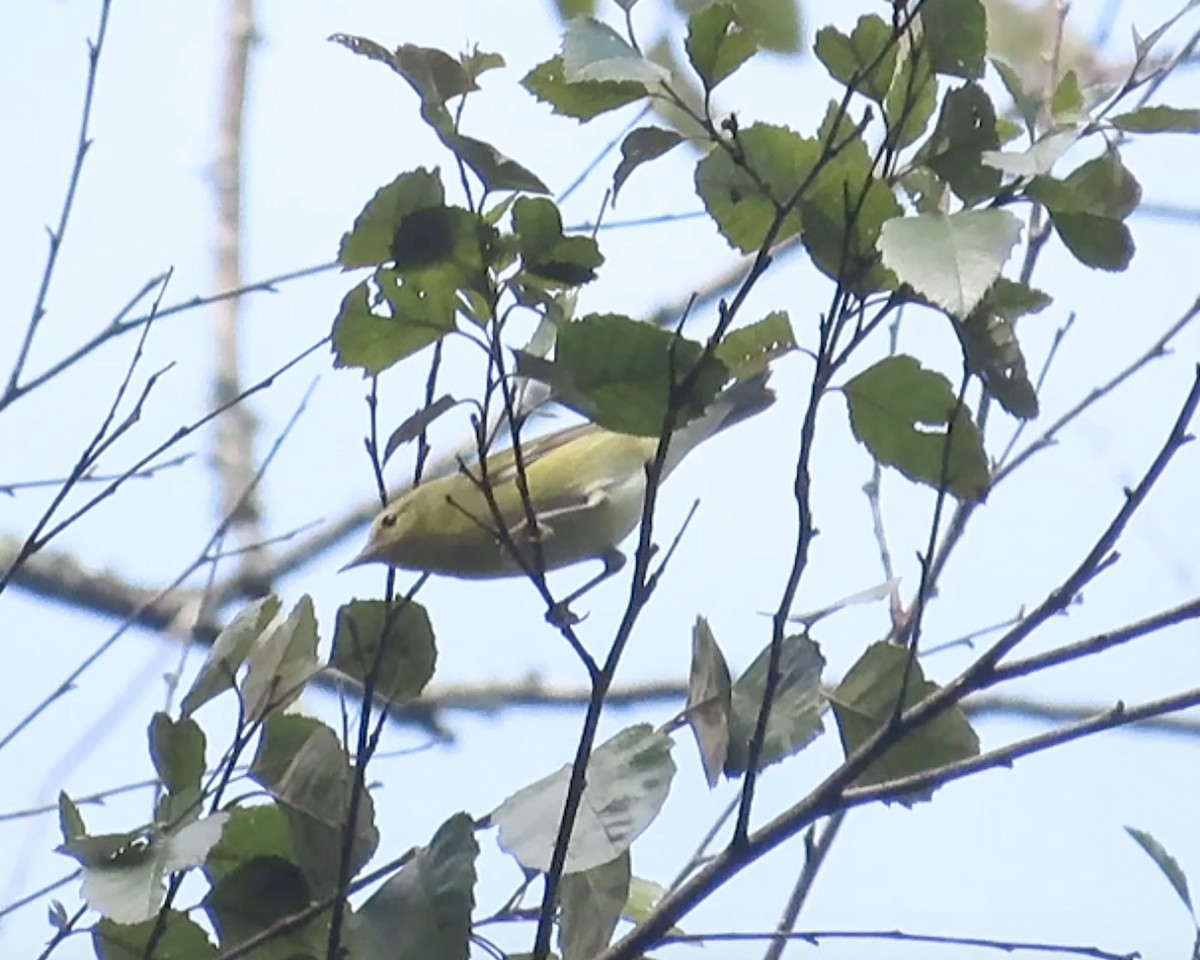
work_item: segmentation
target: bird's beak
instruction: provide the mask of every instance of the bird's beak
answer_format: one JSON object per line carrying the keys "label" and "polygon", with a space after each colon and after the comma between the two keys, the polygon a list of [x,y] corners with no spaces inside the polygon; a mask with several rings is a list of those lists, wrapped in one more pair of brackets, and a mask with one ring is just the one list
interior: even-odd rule
{"label": "bird's beak", "polygon": [[369,543],[350,561],[338,569],[338,574],[354,568],[379,561]]}

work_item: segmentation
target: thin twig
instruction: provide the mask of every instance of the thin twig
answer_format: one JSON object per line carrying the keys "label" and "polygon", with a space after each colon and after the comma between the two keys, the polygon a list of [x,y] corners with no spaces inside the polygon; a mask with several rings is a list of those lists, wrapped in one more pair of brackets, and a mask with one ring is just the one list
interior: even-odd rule
{"label": "thin twig", "polygon": [[[792,559],[778,607],[774,613],[763,694],[748,749],[740,803],[731,846],[742,845],[749,831],[760,760],[779,679],[781,652],[789,615],[807,565],[811,544],[817,533],[811,506],[810,459],[815,442],[818,410],[834,373],[873,326],[860,326],[849,347],[838,356],[838,341],[846,322],[852,298],[848,283],[849,238],[865,204],[871,178],[866,176],[851,200],[847,184],[844,200],[846,222],[840,253],[838,276],[828,310],[819,324],[819,341],[809,399],[800,429],[800,448],[797,455],[793,483],[793,498],[796,504],[797,530]],[[776,233],[822,170],[853,143],[859,143],[871,116],[869,110],[840,141],[833,141],[849,117],[850,104],[864,78],[893,53],[919,13],[924,0],[920,0],[896,14],[896,25],[876,56],[852,76],[828,125],[830,142],[823,145],[818,162],[777,212],[759,253],[768,250]],[[876,160],[891,156],[890,137],[885,137]],[[891,297],[875,319],[878,323],[896,301]],[[744,284],[738,295],[749,292]]]}
{"label": "thin twig", "polygon": [[92,142],[89,133],[89,124],[94,98],[100,58],[107,32],[111,0],[101,0],[99,23],[95,41],[88,40],[88,67],[82,113],[74,159],[69,177],[67,190],[56,229],[49,231],[49,249],[34,305],[16,361],[10,374],[0,407],[20,389],[20,380],[35,334],[46,311],[45,304],[81,176],[83,164]]}
{"label": "thin twig", "polygon": [[998,683],[996,669],[1001,659],[1051,616],[1063,609],[1086,583],[1109,565],[1110,553],[1123,530],[1186,440],[1185,429],[1200,401],[1200,370],[1165,443],[1139,483],[1077,568],[1035,610],[953,680],[903,712],[896,722],[882,726],[859,746],[807,796],[759,830],[728,847],[679,888],[666,895],[647,919],[602,955],[603,960],[628,960],[652,948],[687,912],[744,867],[820,818],[850,807],[929,790],[956,779],[1098,732],[1200,704],[1200,688],[1127,710],[1122,704],[1077,724],[930,771],[866,787],[851,786],[870,764],[906,735],[972,694]]}
{"label": "thin twig", "polygon": [[908,933],[898,930],[851,931],[835,930],[810,930],[790,933],[782,937],[778,933],[756,932],[721,932],[688,934],[682,933],[666,935],[661,942],[665,944],[702,944],[712,942],[757,942],[770,939],[777,942],[801,941],[817,947],[822,941],[851,940],[877,940],[998,950],[1007,953],[1026,951],[1094,958],[1098,960],[1136,960],[1141,955],[1136,952],[1120,953],[1093,947],[1030,941],[1009,941],[985,938],[930,934]]}
{"label": "thin twig", "polygon": [[[49,525],[54,515],[82,476],[92,470],[101,456],[139,421],[143,406],[160,377],[169,367],[161,369],[148,378],[137,401],[128,415],[114,429],[113,422],[142,357],[151,326],[148,322],[144,327],[111,404],[97,429],[87,443],[63,483],[29,533],[0,580],[0,594],[4,591],[14,571],[71,520],[61,523],[47,533],[43,533]],[[132,471],[124,472],[106,486],[104,490],[114,490],[134,473],[141,472],[155,457],[140,462]],[[159,290],[159,297],[151,311],[153,317],[169,279],[168,274]],[[82,514],[78,511],[71,519]]]}
{"label": "thin twig", "polygon": [[[1106,382],[1094,388],[1048,427],[1042,434],[1013,459],[997,469],[992,478],[990,492],[994,492],[1001,482],[1011,475],[1033,456],[1054,444],[1059,433],[1098,401],[1108,396],[1123,383],[1146,367],[1150,362],[1168,354],[1168,345],[1200,315],[1200,296],[1190,306],[1148,349]],[[935,588],[953,551],[961,539],[978,504],[964,501],[957,506],[932,564],[931,577]]]}
{"label": "thin twig", "polygon": [[[668,938],[671,927],[716,889],[720,888],[730,877],[812,823],[815,819],[838,810],[891,800],[921,792],[927,792],[988,769],[1007,768],[1017,759],[1061,746],[1066,743],[1132,723],[1200,705],[1200,687],[1129,709],[1120,704],[1087,720],[974,757],[928,771],[866,787],[848,787],[851,782],[880,750],[885,738],[877,736],[854,752],[816,791],[747,837],[745,844],[727,848],[683,886],[665,896],[648,918],[601,955],[601,960],[624,960],[639,956]],[[937,695],[906,712],[906,726],[914,726],[928,719]]]}
{"label": "thin twig", "polygon": [[[193,454],[186,453],[149,466],[145,469],[129,475],[126,479],[150,479],[167,470],[183,465],[192,459]],[[12,495],[23,490],[37,489],[49,487],[61,487],[69,481],[67,477],[41,480],[23,481],[0,485],[0,495]],[[98,474],[88,471],[73,480],[76,485],[104,482],[111,482],[119,476]]]}
{"label": "thin twig", "polygon": [[846,818],[846,811],[837,811],[830,817],[816,842],[806,842],[806,859],[777,927],[762,960],[779,960],[789,940],[797,936],[793,933],[800,912],[838,834]]}
{"label": "thin twig", "polygon": [[[65,529],[101,502],[114,494],[128,477],[142,470],[169,449],[249,397],[273,385],[276,379],[301,362],[327,342],[328,336],[322,338],[283,364],[270,374],[242,392],[228,403],[214,409],[187,425],[179,428],[168,438],[140,459],[111,483],[66,518],[47,531],[29,537],[14,562],[0,580],[0,594],[7,587],[14,571],[26,557],[40,549]],[[144,390],[142,400],[146,399]]]}
{"label": "thin twig", "polygon": [[[205,296],[197,296],[129,320],[122,319],[130,306],[125,307],[107,326],[39,374],[21,383],[19,387],[0,395],[0,413],[12,403],[65,372],[109,341],[122,335],[139,329],[148,323],[255,292],[277,292],[279,284],[339,269],[340,265],[335,261],[289,271],[239,288]],[[162,274],[148,282],[137,299],[141,299],[149,289],[161,284],[168,274]]]}
{"label": "thin twig", "polygon": [[[56,700],[70,690],[81,675],[112,646],[138,619],[136,610],[117,630],[90,654],[45,698],[25,715],[0,741],[0,751],[6,746]],[[225,532],[226,518],[210,539],[201,553],[174,581],[145,602],[142,608],[149,608],[173,591],[193,573],[210,560],[207,553]],[[156,457],[175,442],[198,429],[222,411],[218,410],[209,413],[176,431],[171,438],[132,469],[140,469],[147,461]],[[266,378],[244,391],[245,396],[264,388],[322,344],[322,340],[290,360]],[[255,486],[260,480],[266,467],[295,419],[303,409],[303,402],[259,470],[254,480]],[[185,612],[190,608],[183,606],[180,613]]]}

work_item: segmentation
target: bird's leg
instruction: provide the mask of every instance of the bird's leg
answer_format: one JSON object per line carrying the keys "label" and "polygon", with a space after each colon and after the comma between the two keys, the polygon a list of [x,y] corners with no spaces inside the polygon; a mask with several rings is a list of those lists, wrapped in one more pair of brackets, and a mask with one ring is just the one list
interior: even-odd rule
{"label": "bird's leg", "polygon": [[566,597],[554,604],[547,613],[546,620],[555,626],[574,625],[582,619],[575,615],[569,608],[570,604],[599,584],[618,573],[625,565],[627,561],[625,554],[613,547],[598,557],[604,564],[603,570]]}

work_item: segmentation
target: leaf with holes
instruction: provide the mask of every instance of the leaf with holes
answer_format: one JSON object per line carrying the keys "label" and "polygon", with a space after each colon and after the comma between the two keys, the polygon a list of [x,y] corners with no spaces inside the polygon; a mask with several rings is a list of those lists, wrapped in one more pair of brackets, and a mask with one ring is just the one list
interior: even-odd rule
{"label": "leaf with holes", "polygon": [[885,358],[849,381],[844,387],[853,431],[879,463],[896,468],[910,479],[937,488],[944,480],[948,491],[961,500],[972,502],[983,500],[989,485],[988,461],[979,432],[966,405],[956,409],[957,399],[947,379],[938,373],[924,369],[914,357],[902,355]]}

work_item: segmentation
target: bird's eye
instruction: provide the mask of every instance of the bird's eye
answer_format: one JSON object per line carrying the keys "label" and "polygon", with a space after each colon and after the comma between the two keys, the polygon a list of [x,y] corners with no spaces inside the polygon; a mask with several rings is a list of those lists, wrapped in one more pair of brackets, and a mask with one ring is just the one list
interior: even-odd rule
{"label": "bird's eye", "polygon": [[380,521],[380,525],[385,528],[390,528],[396,525],[398,518],[398,514],[389,512],[382,515]]}

